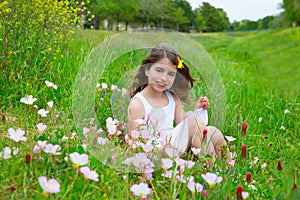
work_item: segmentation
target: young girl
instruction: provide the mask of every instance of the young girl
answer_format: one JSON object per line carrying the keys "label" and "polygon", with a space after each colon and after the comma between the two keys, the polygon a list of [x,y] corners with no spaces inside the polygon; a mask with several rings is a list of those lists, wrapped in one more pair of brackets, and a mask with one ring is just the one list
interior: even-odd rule
{"label": "young girl", "polygon": [[[199,98],[195,106],[195,110],[186,114],[183,108],[182,101],[189,103],[188,95],[189,91],[193,86],[194,79],[190,75],[189,69],[174,49],[166,45],[156,45],[149,53],[142,63],[135,77],[135,81],[133,84],[133,90],[131,94],[131,98],[128,109],[128,116],[129,134],[133,130],[138,130],[138,125],[137,121],[141,119],[152,122],[152,130],[159,135],[165,135],[170,145],[181,153],[185,152],[192,147],[200,149],[202,153],[207,154],[211,153],[212,157],[209,161],[210,167],[214,163],[216,155],[220,160],[223,157],[222,150],[226,145],[223,135],[216,127],[207,126],[207,110],[210,106],[207,97],[203,97]],[[227,158],[229,162],[231,158],[229,153],[227,153]]]}

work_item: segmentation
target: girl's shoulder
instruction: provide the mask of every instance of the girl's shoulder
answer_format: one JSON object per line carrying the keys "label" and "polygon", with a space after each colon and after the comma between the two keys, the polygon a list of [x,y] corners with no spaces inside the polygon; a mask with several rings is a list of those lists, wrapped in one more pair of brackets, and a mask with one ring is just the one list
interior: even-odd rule
{"label": "girl's shoulder", "polygon": [[173,91],[168,91],[171,95],[173,98],[176,105],[179,105],[177,104],[181,103],[179,98],[177,96]]}
{"label": "girl's shoulder", "polygon": [[130,99],[129,104],[129,108],[135,108],[133,109],[138,108],[142,106],[143,106],[143,105],[142,101],[138,98],[136,97],[134,97]]}
{"label": "girl's shoulder", "polygon": [[145,112],[143,102],[138,98],[137,97],[133,97],[132,99],[131,97],[128,107],[128,111],[130,112],[141,113],[141,114]]}

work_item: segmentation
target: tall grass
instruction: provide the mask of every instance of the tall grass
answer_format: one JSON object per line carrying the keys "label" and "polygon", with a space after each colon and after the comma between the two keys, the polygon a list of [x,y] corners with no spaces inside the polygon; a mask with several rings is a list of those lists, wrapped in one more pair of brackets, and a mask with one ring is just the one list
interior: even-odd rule
{"label": "tall grass", "polygon": [[[201,183],[208,192],[207,198],[201,193],[192,195],[185,183],[179,183],[175,177],[170,179],[161,176],[162,169],[153,173],[153,178],[148,180],[135,173],[121,172],[102,164],[95,158],[90,155],[88,166],[99,174],[99,181],[86,180],[78,169],[74,169],[68,155],[73,152],[88,153],[84,146],[85,140],[82,139],[82,130],[77,130],[73,120],[72,105],[72,86],[85,58],[104,38],[115,33],[110,32],[88,31],[77,31],[64,56],[53,63],[58,70],[46,75],[58,85],[57,91],[43,85],[37,90],[30,90],[31,94],[38,98],[37,104],[39,108],[47,108],[47,101],[54,100],[54,105],[47,118],[40,118],[32,107],[18,102],[13,105],[1,105],[2,119],[0,123],[1,136],[0,151],[4,152],[4,147],[19,147],[19,153],[8,159],[0,158],[0,179],[1,183],[0,192],[1,199],[38,199],[43,198],[42,189],[37,181],[38,177],[45,175],[49,178],[54,178],[61,184],[61,191],[56,194],[50,194],[49,199],[135,199],[129,189],[132,185],[141,182],[145,182],[151,187],[153,194],[150,198],[157,199],[198,199],[202,198],[215,199],[235,199],[235,191],[238,185],[242,185],[245,191],[251,193],[249,198],[258,199],[297,199],[300,194],[299,186],[300,182],[299,110],[300,105],[299,92],[300,79],[298,63],[299,41],[300,29],[283,29],[266,32],[257,32],[234,34],[229,33],[207,34],[194,34],[190,36],[201,44],[210,54],[221,74],[226,90],[226,100],[227,108],[225,123],[222,129],[223,134],[238,138],[233,142],[229,142],[229,147],[232,152],[236,152],[236,163],[233,169],[227,170],[222,162],[218,162],[218,175],[223,177],[223,181],[219,184],[210,189],[201,176],[204,171],[201,161],[197,162],[194,168],[186,171],[186,175],[193,175],[196,181]],[[136,53],[132,52],[116,60],[105,74],[102,81],[110,85],[118,82],[118,78],[125,64],[129,69],[134,67],[143,53]],[[62,155],[50,156],[43,152],[33,153],[33,148],[39,140],[45,140],[49,143],[60,144]],[[24,129],[26,133],[27,141],[16,143],[6,136],[9,127]],[[105,112],[100,108],[110,105],[109,91],[106,97],[108,102],[98,106],[97,114],[105,116],[99,119],[104,120],[111,115],[110,110],[105,108]],[[39,135],[36,125],[41,122],[49,126],[43,135]],[[248,124],[247,136],[241,136],[241,126],[244,121]],[[246,159],[241,158],[241,144],[247,145],[247,155]],[[251,172],[253,179],[251,183],[245,181],[246,172]],[[30,162],[26,164],[25,153],[31,154]],[[278,159],[282,165],[282,170],[277,169]],[[256,164],[251,166],[256,156],[259,160]],[[195,89],[203,87],[203,83],[198,83]],[[106,129],[104,121],[99,128]],[[78,134],[76,138],[71,139],[74,132]],[[70,137],[67,141],[63,140],[63,136]],[[291,112],[287,114],[283,114],[286,109]],[[298,185],[298,189],[293,189],[294,184]],[[11,190],[13,185],[17,190]],[[266,164],[265,168],[261,167]]]}

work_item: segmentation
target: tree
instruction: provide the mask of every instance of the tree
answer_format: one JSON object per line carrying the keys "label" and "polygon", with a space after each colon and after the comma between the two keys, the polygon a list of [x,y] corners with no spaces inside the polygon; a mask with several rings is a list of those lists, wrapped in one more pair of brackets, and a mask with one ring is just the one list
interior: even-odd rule
{"label": "tree", "polygon": [[[136,3],[135,0],[128,0],[124,1],[120,0],[119,4],[120,6],[119,19],[121,21],[125,22],[125,31],[126,29],[127,31],[129,22],[132,22],[134,19],[135,14],[138,12],[138,8]],[[123,3],[120,3],[121,2]]]}
{"label": "tree", "polygon": [[206,30],[204,31],[212,32],[223,31],[229,28],[230,27],[230,23],[226,13],[221,9],[217,9],[209,4],[209,3],[204,2],[200,8],[200,12],[201,12],[204,19],[206,23]]}
{"label": "tree", "polygon": [[127,1],[119,0],[92,0],[90,7],[91,11],[96,15],[102,19],[107,19],[109,22],[108,28],[112,30],[112,25],[114,21],[116,24],[116,29],[118,30],[120,21],[121,22],[125,22],[126,26],[126,30],[129,22],[133,21],[134,17],[138,10],[135,0],[125,0]]}
{"label": "tree", "polygon": [[[180,20],[178,28],[182,29],[183,30],[187,31],[194,25],[195,21],[195,16],[194,14],[191,6],[190,3],[185,0],[173,0],[173,4],[176,9],[176,15],[182,19],[177,18]],[[184,12],[178,10],[178,8],[182,9]],[[191,27],[186,27],[189,26]]]}
{"label": "tree", "polygon": [[285,17],[291,25],[300,25],[300,0],[283,0],[282,8],[285,10]]}
{"label": "tree", "polygon": [[175,17],[176,21],[175,20],[176,26],[176,30],[179,31],[179,25],[184,24],[186,24],[190,22],[190,20],[185,16],[184,15],[185,13],[183,9],[181,8],[177,8],[175,13]]}
{"label": "tree", "polygon": [[144,25],[148,27],[149,26],[151,15],[152,17],[155,12],[156,14],[156,8],[159,7],[160,3],[160,1],[158,0],[151,0],[153,1],[145,0],[137,0],[138,9],[139,9],[138,13],[137,14],[137,18],[141,19],[141,20],[143,24]]}
{"label": "tree", "polygon": [[258,21],[258,25],[257,29],[259,30],[263,29],[267,29],[271,27],[268,26],[270,26],[270,22],[271,22],[276,18],[273,16],[267,16],[262,19],[259,19]]}
{"label": "tree", "polygon": [[206,29],[206,22],[204,18],[200,9],[201,8],[197,8],[196,10],[195,8],[194,15],[195,15],[194,26],[195,29],[201,32]]}

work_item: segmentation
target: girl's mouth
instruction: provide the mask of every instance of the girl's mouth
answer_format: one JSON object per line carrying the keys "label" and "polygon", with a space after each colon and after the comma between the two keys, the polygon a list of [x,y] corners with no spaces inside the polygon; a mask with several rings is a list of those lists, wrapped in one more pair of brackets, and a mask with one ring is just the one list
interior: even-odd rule
{"label": "girl's mouth", "polygon": [[163,83],[158,82],[157,81],[157,86],[160,88],[164,88],[168,85]]}

